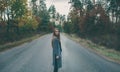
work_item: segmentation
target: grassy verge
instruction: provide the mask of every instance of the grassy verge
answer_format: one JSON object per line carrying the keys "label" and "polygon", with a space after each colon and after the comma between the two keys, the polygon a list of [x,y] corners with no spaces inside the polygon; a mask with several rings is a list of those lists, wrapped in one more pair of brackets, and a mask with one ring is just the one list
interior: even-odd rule
{"label": "grassy verge", "polygon": [[68,35],[69,34],[64,34],[64,35],[73,40],[79,43],[81,44],[79,45],[83,45],[82,46],[91,50],[100,55],[106,59],[110,61],[114,61],[115,62],[120,63],[120,52],[113,49],[107,48],[103,46],[99,45],[96,44],[89,40],[83,39],[74,34]]}
{"label": "grassy verge", "polygon": [[47,34],[45,33],[40,33],[42,34],[37,34],[33,36],[21,39],[21,40],[7,43],[2,45],[0,45],[0,52],[10,49],[16,46],[20,45],[24,43],[29,42],[35,39],[40,37],[41,36]]}

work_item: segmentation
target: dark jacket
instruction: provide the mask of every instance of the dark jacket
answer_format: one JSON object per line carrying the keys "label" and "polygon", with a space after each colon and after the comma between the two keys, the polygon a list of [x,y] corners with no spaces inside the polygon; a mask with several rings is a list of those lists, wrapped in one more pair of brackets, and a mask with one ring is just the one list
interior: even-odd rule
{"label": "dark jacket", "polygon": [[62,67],[62,55],[61,54],[62,50],[60,40],[56,37],[55,36],[52,40],[53,53],[53,65],[55,68],[55,62],[56,56],[59,56],[59,59],[57,59],[57,67],[60,68]]}

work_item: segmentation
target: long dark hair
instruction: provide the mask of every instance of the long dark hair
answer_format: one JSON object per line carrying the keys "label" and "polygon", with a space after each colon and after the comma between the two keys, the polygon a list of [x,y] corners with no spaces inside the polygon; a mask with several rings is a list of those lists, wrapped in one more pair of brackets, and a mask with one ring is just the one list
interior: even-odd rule
{"label": "long dark hair", "polygon": [[[59,39],[60,49],[62,51],[60,38],[60,30],[56,28],[55,28],[53,32],[53,38],[56,37]],[[57,36],[55,32],[57,29],[59,32],[59,34]],[[52,47],[53,45],[53,40],[52,42]]]}
{"label": "long dark hair", "polygon": [[[56,28],[53,30],[53,37],[57,37],[60,41],[60,30]],[[57,36],[55,32],[57,29],[59,32],[59,34]]]}

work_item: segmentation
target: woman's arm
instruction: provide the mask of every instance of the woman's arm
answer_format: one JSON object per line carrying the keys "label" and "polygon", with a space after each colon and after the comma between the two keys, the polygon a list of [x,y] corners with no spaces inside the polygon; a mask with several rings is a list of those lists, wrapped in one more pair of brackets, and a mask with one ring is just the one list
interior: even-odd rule
{"label": "woman's arm", "polygon": [[60,51],[61,53],[60,49],[61,51],[60,47],[59,40],[55,39],[53,39],[52,43],[54,54],[57,54],[55,55],[60,56]]}
{"label": "woman's arm", "polygon": [[59,41],[60,47],[61,52],[62,50],[61,41]]}
{"label": "woman's arm", "polygon": [[53,47],[53,40],[52,38],[51,43],[52,49]]}

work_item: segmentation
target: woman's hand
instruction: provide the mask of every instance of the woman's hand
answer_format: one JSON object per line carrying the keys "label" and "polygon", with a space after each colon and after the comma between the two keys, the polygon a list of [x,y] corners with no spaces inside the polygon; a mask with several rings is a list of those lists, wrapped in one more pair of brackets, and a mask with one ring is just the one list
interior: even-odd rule
{"label": "woman's hand", "polygon": [[56,59],[59,59],[59,56],[56,56]]}

